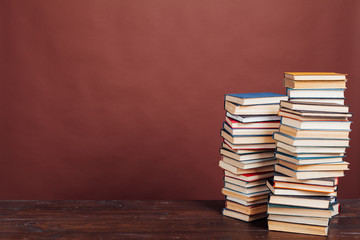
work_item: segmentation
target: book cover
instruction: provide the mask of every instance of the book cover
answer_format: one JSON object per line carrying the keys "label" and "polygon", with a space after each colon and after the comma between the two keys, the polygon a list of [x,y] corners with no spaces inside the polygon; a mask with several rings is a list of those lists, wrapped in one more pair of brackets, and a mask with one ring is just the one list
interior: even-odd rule
{"label": "book cover", "polygon": [[225,101],[228,101],[242,105],[251,105],[266,104],[270,104],[279,103],[280,100],[287,100],[289,96],[280,94],[268,92],[264,92],[260,93],[247,93],[227,94],[225,96]]}

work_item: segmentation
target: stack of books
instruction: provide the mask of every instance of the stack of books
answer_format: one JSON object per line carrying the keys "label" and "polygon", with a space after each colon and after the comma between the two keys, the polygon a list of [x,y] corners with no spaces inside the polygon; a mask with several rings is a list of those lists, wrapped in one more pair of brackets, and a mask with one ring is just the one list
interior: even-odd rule
{"label": "stack of books", "polygon": [[346,149],[349,145],[350,122],[348,118],[352,116],[348,106],[343,105],[343,98],[347,80],[345,74],[329,73],[285,73],[285,84],[290,101],[281,101],[280,108],[281,123],[279,132],[275,132],[273,136],[276,141],[276,151],[275,156],[277,160],[273,181],[266,181],[271,193],[268,206],[268,226],[270,230],[327,236],[330,217],[339,213],[339,205],[337,201],[337,193],[338,177],[344,176],[344,171],[348,169],[349,162],[343,161]]}
{"label": "stack of books", "polygon": [[226,205],[223,211],[223,215],[246,221],[250,221],[266,217],[266,213],[269,191],[266,185],[266,178],[273,177],[274,165],[276,161],[274,157],[275,141],[272,136],[274,132],[278,131],[280,118],[277,114],[280,108],[279,103],[282,100],[287,100],[288,96],[272,93],[249,93],[245,94],[231,94],[225,95],[225,104],[226,116],[221,135],[224,139],[220,150],[221,158],[219,165],[224,171],[224,187],[221,192],[226,196]]}

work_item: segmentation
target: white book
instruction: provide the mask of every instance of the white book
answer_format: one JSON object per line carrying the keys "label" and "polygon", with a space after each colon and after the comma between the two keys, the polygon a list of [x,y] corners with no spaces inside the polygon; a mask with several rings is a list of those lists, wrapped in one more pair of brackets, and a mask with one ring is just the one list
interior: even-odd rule
{"label": "white book", "polygon": [[227,118],[228,117],[243,123],[261,122],[274,121],[279,121],[281,117],[277,115],[252,115],[248,116],[234,115],[228,112],[226,114]]}
{"label": "white book", "polygon": [[322,98],[329,99],[333,98],[337,99],[341,99],[345,97],[344,94],[344,89],[292,89],[288,88],[287,90],[287,94],[291,99],[296,98],[308,98],[313,99],[317,98],[318,99],[324,99]]}

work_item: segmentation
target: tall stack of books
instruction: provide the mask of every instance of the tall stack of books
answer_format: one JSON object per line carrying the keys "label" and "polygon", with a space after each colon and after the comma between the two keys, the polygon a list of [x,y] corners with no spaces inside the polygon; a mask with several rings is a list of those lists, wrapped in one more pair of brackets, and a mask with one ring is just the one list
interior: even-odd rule
{"label": "tall stack of books", "polygon": [[338,177],[344,176],[344,171],[348,169],[349,163],[344,161],[345,151],[349,144],[350,121],[347,119],[353,115],[349,111],[349,107],[344,105],[344,92],[347,80],[345,74],[329,73],[285,73],[285,85],[291,101],[281,101],[279,115],[281,119],[280,131],[273,134],[276,141],[276,158],[275,173],[273,182],[268,180],[267,184],[272,193],[269,200],[268,209],[268,226],[270,230],[327,236],[330,217],[339,213],[339,205],[337,201],[337,191]]}
{"label": "tall stack of books", "polygon": [[272,93],[248,93],[246,94],[231,94],[225,95],[225,103],[226,117],[220,135],[225,139],[220,150],[221,158],[219,165],[224,171],[224,187],[221,192],[226,196],[226,205],[223,211],[223,215],[245,221],[250,221],[266,217],[266,213],[269,191],[266,186],[266,178],[273,177],[274,165],[276,161],[274,157],[275,141],[272,137],[273,133],[278,130],[280,123],[280,118],[277,114],[279,110],[279,102],[282,100],[287,100],[288,96]]}

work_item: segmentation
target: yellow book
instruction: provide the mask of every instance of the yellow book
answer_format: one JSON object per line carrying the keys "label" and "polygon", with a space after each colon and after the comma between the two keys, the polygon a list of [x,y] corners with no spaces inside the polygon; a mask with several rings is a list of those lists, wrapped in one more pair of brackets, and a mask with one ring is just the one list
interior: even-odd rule
{"label": "yellow book", "polygon": [[284,75],[285,78],[295,80],[300,80],[304,81],[313,80],[346,80],[346,78],[347,74],[338,73],[332,72],[285,72]]}
{"label": "yellow book", "polygon": [[346,80],[314,80],[310,81],[294,80],[285,78],[284,81],[284,86],[288,88],[295,89],[346,89]]}

